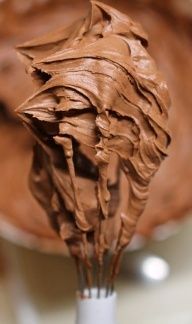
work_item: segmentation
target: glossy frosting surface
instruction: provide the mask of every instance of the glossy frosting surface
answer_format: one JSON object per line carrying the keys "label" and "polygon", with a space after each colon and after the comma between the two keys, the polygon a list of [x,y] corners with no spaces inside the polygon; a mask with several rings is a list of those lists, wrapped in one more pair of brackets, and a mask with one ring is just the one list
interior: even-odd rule
{"label": "glossy frosting surface", "polygon": [[150,182],[167,153],[167,148],[170,142],[170,136],[167,128],[168,110],[170,103],[166,84],[158,71],[154,62],[147,52],[147,38],[142,28],[127,16],[112,8],[96,1],[92,1],[90,11],[87,17],[78,21],[68,28],[62,28],[42,37],[19,46],[18,50],[27,67],[28,72],[38,85],[38,90],[17,111],[27,127],[33,134],[37,143],[34,149],[34,156],[30,179],[30,186],[33,194],[46,211],[53,227],[69,247],[71,254],[86,260],[93,250],[98,261],[102,263],[104,253],[110,249],[117,256],[130,241],[134,233],[138,219],[142,213],[147,202]]}

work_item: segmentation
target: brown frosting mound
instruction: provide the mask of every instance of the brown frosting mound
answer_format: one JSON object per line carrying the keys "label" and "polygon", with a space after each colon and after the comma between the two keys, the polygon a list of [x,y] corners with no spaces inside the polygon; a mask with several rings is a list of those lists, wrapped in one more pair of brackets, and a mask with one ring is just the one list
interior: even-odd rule
{"label": "brown frosting mound", "polygon": [[82,259],[87,263],[89,254],[94,251],[99,264],[102,265],[104,252],[111,250],[117,258],[114,262],[114,274],[117,270],[117,260],[122,250],[130,241],[134,233],[137,222],[145,207],[148,196],[150,182],[165,156],[170,139],[167,127],[169,100],[167,88],[153,61],[145,49],[147,42],[146,36],[141,27],[125,15],[110,7],[96,1],[92,1],[90,15],[67,28],[63,28],[33,41],[25,43],[18,48],[23,61],[27,63],[27,70],[39,85],[39,90],[19,108],[18,112],[25,124],[35,136],[37,143],[34,149],[34,156],[30,179],[30,186],[34,195],[46,211],[53,227],[67,244],[72,255]]}

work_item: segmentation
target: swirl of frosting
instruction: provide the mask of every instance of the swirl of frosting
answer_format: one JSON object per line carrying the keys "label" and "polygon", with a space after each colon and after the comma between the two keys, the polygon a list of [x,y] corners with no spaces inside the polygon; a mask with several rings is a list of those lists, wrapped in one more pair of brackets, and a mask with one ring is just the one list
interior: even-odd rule
{"label": "swirl of frosting", "polygon": [[[101,265],[105,251],[110,250],[117,255],[130,241],[134,233],[137,221],[144,209],[147,201],[150,182],[165,157],[171,139],[167,128],[168,110],[170,104],[167,87],[146,49],[148,42],[145,34],[140,25],[134,22],[127,16],[112,8],[97,1],[92,1],[90,11],[87,17],[78,21],[68,28],[62,28],[18,47],[19,55],[26,65],[28,73],[33,77],[38,88],[34,94],[18,109],[18,113],[27,127],[35,136],[37,143],[34,149],[34,156],[30,179],[30,186],[34,195],[46,211],[54,228],[67,243],[72,254],[86,261],[90,251],[94,251],[98,261]],[[128,198],[122,203],[122,195]]]}

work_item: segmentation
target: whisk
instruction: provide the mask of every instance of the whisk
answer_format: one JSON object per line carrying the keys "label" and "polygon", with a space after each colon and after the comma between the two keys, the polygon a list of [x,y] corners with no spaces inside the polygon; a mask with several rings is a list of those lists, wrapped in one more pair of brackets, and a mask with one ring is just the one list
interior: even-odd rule
{"label": "whisk", "polygon": [[137,221],[144,209],[147,201],[150,182],[165,157],[170,138],[167,127],[169,99],[166,85],[159,74],[153,61],[146,50],[147,38],[142,28],[125,15],[112,8],[97,1],[92,1],[88,16],[67,28],[62,28],[38,39],[24,44],[18,47],[19,54],[27,66],[27,71],[33,77],[39,88],[18,110],[19,115],[36,140],[32,167],[30,177],[30,186],[32,193],[46,211],[53,228],[67,245],[76,265],[79,285],[77,308],[77,324],[90,324],[99,323],[114,324],[116,296],[114,285],[124,249],[129,243],[135,231]]}

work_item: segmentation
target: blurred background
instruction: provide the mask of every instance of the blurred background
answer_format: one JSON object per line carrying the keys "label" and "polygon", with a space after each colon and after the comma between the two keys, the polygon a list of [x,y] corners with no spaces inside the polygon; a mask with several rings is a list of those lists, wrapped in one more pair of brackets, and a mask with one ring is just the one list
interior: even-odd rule
{"label": "blurred background", "polygon": [[[125,256],[117,285],[119,296],[118,315],[119,323],[150,324],[192,324],[192,316],[191,302],[192,296],[192,262],[190,253],[192,241],[192,193],[191,189],[192,177],[192,104],[191,87],[192,63],[191,55],[192,49],[192,0],[105,0],[104,2],[111,5],[124,12],[143,25],[149,36],[149,51],[164,75],[169,87],[172,103],[170,114],[170,126],[173,140],[169,152],[169,156],[152,182],[149,203],[138,224],[137,232]],[[74,323],[74,319],[76,279],[72,260],[66,257],[67,251],[64,245],[56,236],[50,227],[45,214],[38,205],[29,192],[27,180],[31,159],[33,140],[21,124],[14,111],[34,90],[34,86],[17,56],[15,46],[25,41],[47,32],[57,27],[70,24],[79,17],[86,14],[89,6],[89,0],[0,0],[0,171],[0,302],[0,324],[15,324]]]}

